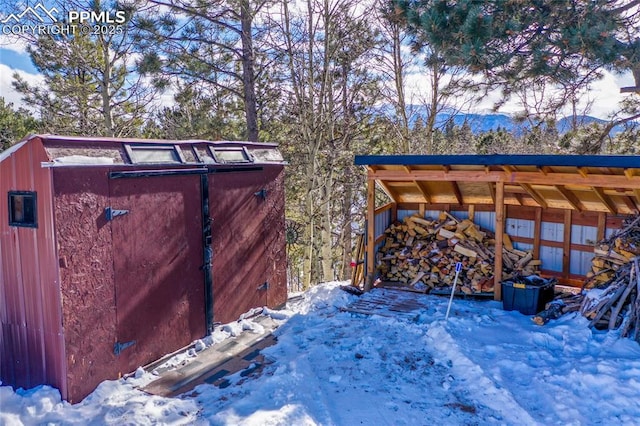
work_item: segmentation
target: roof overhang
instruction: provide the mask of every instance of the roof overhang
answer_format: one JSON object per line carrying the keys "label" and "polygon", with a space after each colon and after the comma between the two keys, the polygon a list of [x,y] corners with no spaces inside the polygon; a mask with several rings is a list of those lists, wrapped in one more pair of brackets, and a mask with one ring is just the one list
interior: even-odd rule
{"label": "roof overhang", "polygon": [[355,164],[367,167],[369,180],[374,180],[395,203],[414,203],[471,205],[496,204],[496,184],[501,183],[504,187],[504,204],[548,208],[572,209],[581,212],[589,211],[616,214],[636,214],[640,209],[640,156],[514,155],[382,155],[378,156],[355,156]]}

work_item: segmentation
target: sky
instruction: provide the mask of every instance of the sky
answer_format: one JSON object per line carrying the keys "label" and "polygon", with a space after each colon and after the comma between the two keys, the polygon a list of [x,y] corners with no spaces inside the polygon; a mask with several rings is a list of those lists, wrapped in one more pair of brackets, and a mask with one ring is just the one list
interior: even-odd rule
{"label": "sky", "polygon": [[[13,103],[14,107],[29,107],[22,102],[21,97],[12,87],[13,74],[17,71],[27,82],[38,85],[42,82],[42,77],[34,67],[26,51],[26,44],[7,35],[0,34],[0,96],[4,97],[6,102]],[[611,113],[618,110],[617,104],[628,94],[620,94],[620,88],[635,85],[631,73],[620,75],[605,71],[603,79],[595,83],[589,94],[588,99],[592,104],[589,115],[606,120]],[[423,75],[416,73],[411,73],[407,79],[408,102],[422,103],[426,93],[430,92],[423,86],[427,80]],[[496,91],[485,98],[469,112],[484,113],[489,113],[494,103],[500,99],[500,93]],[[499,112],[507,114],[518,112],[519,106],[514,102],[508,102]],[[171,96],[164,96],[162,102],[171,102]],[[585,105],[587,98],[584,98],[581,108]]]}
{"label": "sky", "polygon": [[[346,281],[320,284],[290,300],[284,311],[264,311],[278,322],[276,344],[261,351],[269,361],[260,375],[241,377],[241,371],[230,377],[231,385],[223,389],[208,384],[197,386],[194,393],[172,398],[155,397],[137,390],[157,377],[139,368],[132,378],[102,382],[92,394],[73,406],[61,400],[58,390],[47,386],[17,391],[0,384],[0,425],[146,425],[517,425],[640,425],[640,347],[636,341],[620,338],[617,331],[602,332],[589,329],[587,320],[574,312],[539,327],[518,311],[504,311],[501,302],[453,299],[449,318],[445,320],[449,297],[377,289],[358,297],[339,289]],[[391,297],[418,301],[418,307],[407,314],[384,310],[374,315],[355,314],[342,309],[360,298],[369,299]],[[234,338],[229,324],[215,331],[214,346]],[[249,333],[254,328],[243,319],[234,324]],[[198,360],[197,353],[175,355],[180,359]]]}

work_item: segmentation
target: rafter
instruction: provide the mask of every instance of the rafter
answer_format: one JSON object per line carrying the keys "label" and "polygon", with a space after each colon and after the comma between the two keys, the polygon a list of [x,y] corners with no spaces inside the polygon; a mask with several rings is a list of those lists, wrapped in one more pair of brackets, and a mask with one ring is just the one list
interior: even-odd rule
{"label": "rafter", "polygon": [[626,168],[625,170],[624,168],[624,173],[627,178],[627,179],[631,179],[635,175],[636,169],[634,168]]}
{"label": "rafter", "polygon": [[610,213],[615,214],[617,213],[615,206],[608,195],[605,194],[603,189],[599,187],[593,187],[592,189],[597,196],[605,206]]}
{"label": "rafter", "polygon": [[496,192],[494,183],[490,182],[487,183],[489,189],[490,195],[493,203],[495,204],[496,200]]}
{"label": "rafter", "polygon": [[507,165],[502,165],[504,166],[501,166],[503,170],[507,173],[512,173],[516,170],[511,166]]}
{"label": "rafter", "polygon": [[630,211],[634,214],[638,214],[639,212],[638,206],[635,203],[632,197],[630,196],[623,196],[622,199],[625,204]]}
{"label": "rafter", "polygon": [[573,209],[577,210],[578,212],[582,212],[584,209],[579,199],[570,191],[566,187],[562,185],[557,185],[555,187],[565,200],[571,205]]}
{"label": "rafter", "polygon": [[[431,203],[431,196],[422,182],[417,180],[413,180],[413,182],[416,186],[424,198],[426,203]],[[404,165],[403,167],[410,175],[413,170],[408,166]]]}
{"label": "rafter", "polygon": [[546,202],[543,197],[542,197],[533,189],[531,185],[522,182],[521,187],[543,208],[547,208],[548,206]]}
{"label": "rafter", "polygon": [[522,194],[516,193],[511,194],[513,195],[516,200],[519,204],[520,206],[524,205]]}
{"label": "rafter", "polygon": [[582,177],[587,178],[589,175],[588,170],[584,167],[578,167],[577,169],[579,173]]}
{"label": "rafter", "polygon": [[453,181],[452,183],[451,181],[452,187],[452,189],[458,205],[462,205],[463,204],[463,200],[461,192],[458,184],[456,183],[458,182]]}
{"label": "rafter", "polygon": [[386,193],[388,197],[396,203],[399,202],[397,195],[394,190],[391,189],[389,185],[385,184],[387,183],[383,181],[377,181],[377,182],[385,193]]}
{"label": "rafter", "polygon": [[548,166],[537,166],[537,169],[545,175],[546,175],[552,172],[552,169]]}
{"label": "rafter", "polygon": [[428,204],[432,203],[431,202],[431,197],[430,195],[424,186],[424,184],[422,182],[418,181],[414,181],[414,182],[421,193],[425,199],[425,202]]}

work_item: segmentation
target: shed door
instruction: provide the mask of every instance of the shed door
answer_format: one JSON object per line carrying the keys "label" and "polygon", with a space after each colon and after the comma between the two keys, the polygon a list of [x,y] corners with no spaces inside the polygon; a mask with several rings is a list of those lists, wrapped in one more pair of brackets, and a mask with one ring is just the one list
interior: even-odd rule
{"label": "shed door", "polygon": [[113,237],[117,319],[117,340],[113,346],[123,373],[154,360],[169,352],[176,350],[205,335],[205,313],[202,231],[202,215],[200,177],[191,175],[124,178],[110,180],[110,194],[111,208],[118,211],[111,221]]}

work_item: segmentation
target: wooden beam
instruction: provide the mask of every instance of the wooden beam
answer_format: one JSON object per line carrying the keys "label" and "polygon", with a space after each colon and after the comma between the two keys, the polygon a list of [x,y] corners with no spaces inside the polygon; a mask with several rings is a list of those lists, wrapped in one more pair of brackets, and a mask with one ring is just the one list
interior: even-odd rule
{"label": "wooden beam", "polygon": [[542,209],[538,207],[535,210],[534,231],[533,246],[533,259],[540,259],[541,236],[542,216]]}
{"label": "wooden beam", "polygon": [[494,275],[494,300],[502,300],[501,288],[503,261],[503,244],[505,220],[504,213],[505,213],[504,196],[504,183],[499,181],[496,185],[495,220],[495,252]]}
{"label": "wooden beam", "polygon": [[533,189],[531,185],[527,184],[521,184],[521,186],[538,204],[543,208],[547,208],[548,206],[546,202],[543,197],[542,197]]}
{"label": "wooden beam", "polygon": [[634,203],[633,198],[630,196],[622,196],[622,199],[625,204],[630,211],[634,214],[638,214],[639,210],[638,211],[638,206]]}
{"label": "wooden beam", "polygon": [[468,216],[469,220],[473,222],[474,221],[475,211],[475,205],[472,204],[468,206]]}
{"label": "wooden beam", "polygon": [[586,178],[590,175],[585,167],[578,167],[577,169],[579,173],[582,177]]}
{"label": "wooden beam", "polygon": [[598,242],[603,240],[605,236],[606,232],[606,213],[602,212],[598,213],[597,235],[596,237]]}
{"label": "wooden beam", "polygon": [[612,201],[611,200],[608,195],[605,194],[602,188],[596,187],[592,187],[593,190],[597,196],[605,206],[610,213],[615,214],[617,213],[616,208]]}
{"label": "wooden beam", "polygon": [[536,168],[545,175],[552,173],[552,169],[548,166],[539,166]]}
{"label": "wooden beam", "polygon": [[632,179],[637,169],[633,168],[625,168],[624,171],[625,176],[629,179]]}
{"label": "wooden beam", "polygon": [[375,180],[368,180],[367,191],[367,224],[366,271],[364,286],[364,290],[367,291],[371,290],[373,286],[375,267],[375,186]]}
{"label": "wooden beam", "polygon": [[425,202],[428,204],[432,203],[431,202],[431,197],[421,181],[413,180],[414,183],[418,188],[420,192],[423,196],[425,198]]}
{"label": "wooden beam", "polygon": [[425,203],[420,203],[419,206],[419,211],[420,217],[424,218],[425,217],[426,205]]}
{"label": "wooden beam", "polygon": [[397,203],[399,201],[397,197],[397,195],[386,182],[382,181],[377,181],[378,185],[379,184],[382,189],[392,201],[393,202]]}
{"label": "wooden beam", "polygon": [[[426,189],[421,182],[422,181],[415,180],[412,182],[416,185],[418,189],[425,199],[426,204],[427,203],[431,203],[431,199],[430,195]],[[407,167],[406,165],[402,167],[408,172],[406,173],[411,173],[412,169],[408,166]]]}
{"label": "wooden beam", "polygon": [[489,182],[488,185],[491,198],[494,204],[495,204],[496,200],[496,192],[494,184],[491,182]]}
{"label": "wooden beam", "polygon": [[524,205],[522,194],[516,193],[513,194],[513,195],[519,204],[520,206]]}
{"label": "wooden beam", "polygon": [[459,186],[457,183],[458,182],[451,182],[452,186],[452,189],[458,205],[462,205],[463,204],[463,200],[462,195],[460,191]]}
{"label": "wooden beam", "polygon": [[640,189],[634,189],[633,191],[635,199],[636,199],[636,203],[640,203]]}
{"label": "wooden beam", "polygon": [[572,210],[564,210],[564,222],[563,249],[563,257],[562,268],[563,278],[568,278],[570,271],[571,249],[571,242],[572,220]]}
{"label": "wooden beam", "polygon": [[501,168],[507,173],[513,173],[515,170],[512,166],[506,165],[501,166]]}
{"label": "wooden beam", "polygon": [[555,187],[565,200],[570,204],[572,208],[580,212],[582,212],[584,209],[579,199],[570,191],[566,187],[562,185],[557,185]]}
{"label": "wooden beam", "polygon": [[377,179],[391,181],[409,182],[415,180],[438,181],[483,182],[494,182],[501,181],[509,183],[540,185],[574,185],[588,187],[599,187],[609,189],[625,188],[630,189],[640,189],[640,176],[634,176],[630,179],[623,175],[589,174],[587,178],[575,173],[550,173],[546,175],[536,172],[524,172],[516,171],[509,175],[502,171],[492,171],[487,173],[478,170],[468,171],[452,170],[446,173],[442,171],[432,170],[414,170],[410,173],[398,170],[369,170],[368,179]]}

